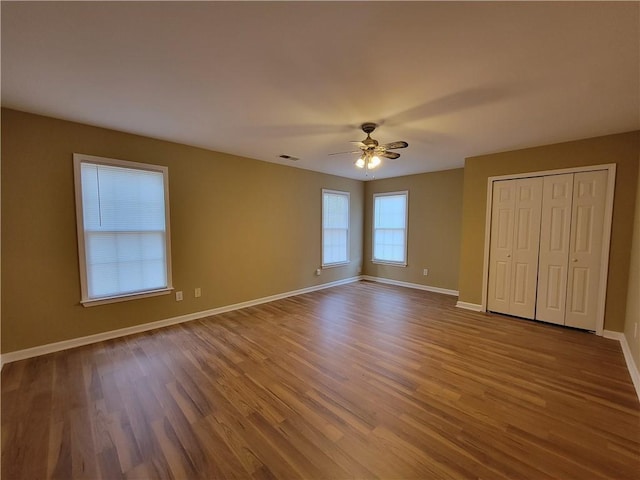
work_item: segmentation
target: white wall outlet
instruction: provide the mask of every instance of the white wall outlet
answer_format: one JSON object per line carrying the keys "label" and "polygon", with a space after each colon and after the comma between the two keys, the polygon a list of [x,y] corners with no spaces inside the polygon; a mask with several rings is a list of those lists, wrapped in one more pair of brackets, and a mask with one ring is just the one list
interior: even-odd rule
{"label": "white wall outlet", "polygon": [[423,276],[427,276],[428,274],[428,269],[426,268],[424,269],[423,270]]}
{"label": "white wall outlet", "polygon": [[323,271],[319,268],[317,269],[316,270],[315,275],[318,276],[320,276],[322,272]]}
{"label": "white wall outlet", "polygon": [[634,339],[638,338],[637,337],[638,329],[638,324],[636,321],[634,324]]}
{"label": "white wall outlet", "polygon": [[200,287],[196,287],[194,291],[194,295],[196,298],[201,297],[201,289]]}
{"label": "white wall outlet", "polygon": [[183,299],[183,292],[181,291],[176,291],[176,301],[182,301]]}

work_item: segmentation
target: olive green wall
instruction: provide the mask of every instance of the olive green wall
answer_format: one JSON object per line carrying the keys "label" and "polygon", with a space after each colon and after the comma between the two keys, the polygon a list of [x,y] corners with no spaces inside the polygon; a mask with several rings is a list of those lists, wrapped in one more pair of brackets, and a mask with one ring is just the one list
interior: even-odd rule
{"label": "olive green wall", "polygon": [[[258,161],[95,127],[4,109],[2,113],[2,306],[2,353],[165,319],[357,276],[361,264],[364,182]],[[184,291],[184,300],[176,303],[174,294],[85,308],[81,307],[75,212],[72,156],[74,152],[118,159],[169,166],[169,176],[173,279],[174,289]],[[325,269],[318,278],[314,274],[321,262],[321,188],[349,191],[351,195],[351,260],[348,266]],[[202,297],[194,298],[194,287],[202,287]]]}
{"label": "olive green wall", "polygon": [[[463,169],[450,170],[370,181],[365,184],[364,245],[364,274],[377,277],[452,290],[458,290],[458,277],[462,211]],[[409,190],[407,261],[406,267],[377,264],[372,263],[372,233],[373,193]],[[428,276],[423,276],[423,268],[428,268]]]}
{"label": "olive green wall", "polygon": [[624,332],[629,345],[631,354],[634,360],[637,370],[640,371],[640,175],[638,181],[638,188],[636,195],[635,214],[633,222],[634,227],[630,265],[626,312],[626,320]]}
{"label": "olive green wall", "polygon": [[[628,285],[634,210],[638,180],[640,131],[471,158],[461,169],[362,182],[210,151],[163,141],[5,109],[2,110],[1,230],[2,234],[2,324],[1,347],[3,353],[161,320],[353,277],[361,271],[366,275],[460,291],[460,301],[481,304],[487,178],[492,176],[616,162],[617,172],[605,324],[605,330],[624,331],[628,292],[633,292],[633,281]],[[72,156],[73,152],[169,166],[173,280],[175,289],[184,291],[185,300],[178,302],[170,295],[86,308],[81,306],[76,233]],[[408,267],[396,267],[371,263],[371,225],[373,193],[409,190]],[[324,269],[320,278],[314,275],[320,264],[322,187],[351,192],[351,262],[347,266]],[[194,299],[193,288],[202,288],[202,297]],[[427,278],[421,274],[424,268],[430,269]]]}
{"label": "olive green wall", "polygon": [[503,175],[600,164],[616,163],[617,167],[607,293],[604,329],[620,332],[624,330],[630,255],[638,171],[640,143],[640,131],[632,132],[507,152],[468,158],[465,163],[459,284],[459,301],[477,304],[482,304],[483,260],[488,177]]}

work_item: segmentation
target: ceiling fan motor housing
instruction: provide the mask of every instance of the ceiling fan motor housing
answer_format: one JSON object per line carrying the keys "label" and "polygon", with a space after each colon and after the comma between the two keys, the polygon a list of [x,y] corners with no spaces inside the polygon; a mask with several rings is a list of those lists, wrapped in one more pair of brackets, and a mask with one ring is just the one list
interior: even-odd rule
{"label": "ceiling fan motor housing", "polygon": [[367,123],[363,123],[361,126],[361,129],[368,135],[374,131],[376,129],[378,125],[374,123],[368,122]]}
{"label": "ceiling fan motor housing", "polygon": [[368,150],[370,150],[378,146],[378,141],[370,137],[370,134],[374,131],[378,124],[372,123],[363,123],[361,126],[362,130],[367,134],[367,138],[362,141],[363,144],[366,145]]}

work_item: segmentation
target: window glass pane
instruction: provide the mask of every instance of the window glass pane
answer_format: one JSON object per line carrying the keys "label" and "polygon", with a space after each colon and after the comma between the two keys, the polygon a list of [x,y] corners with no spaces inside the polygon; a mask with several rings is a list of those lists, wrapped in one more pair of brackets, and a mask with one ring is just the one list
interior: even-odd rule
{"label": "window glass pane", "polygon": [[165,230],[164,182],[163,173],[126,168],[82,163],[83,214],[85,229],[92,230],[114,230],[118,231]]}
{"label": "window glass pane", "polygon": [[324,233],[323,259],[325,264],[340,262],[344,262],[347,257],[347,239],[348,235],[346,230],[342,229],[327,229]]}
{"label": "window glass pane", "polygon": [[348,196],[341,194],[332,194],[324,193],[324,228],[348,228]]}
{"label": "window glass pane", "polygon": [[167,286],[167,279],[165,263],[165,256],[164,235],[159,233],[96,233],[86,232],[86,260],[89,298],[94,298],[163,288]]}
{"label": "window glass pane", "polygon": [[405,228],[406,213],[406,199],[405,195],[390,195],[388,196],[376,197],[375,202],[375,228]]}

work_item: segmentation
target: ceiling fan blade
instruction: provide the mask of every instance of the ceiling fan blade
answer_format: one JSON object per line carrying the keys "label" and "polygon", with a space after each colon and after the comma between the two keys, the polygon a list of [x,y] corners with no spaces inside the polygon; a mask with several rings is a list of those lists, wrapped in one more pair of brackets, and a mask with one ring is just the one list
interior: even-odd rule
{"label": "ceiling fan blade", "polygon": [[361,153],[361,151],[359,150],[355,151],[351,151],[339,152],[327,154],[330,156],[334,155],[351,154]]}
{"label": "ceiling fan blade", "polygon": [[392,142],[381,146],[384,148],[387,149],[395,149],[404,148],[408,147],[408,143],[404,141],[395,141],[397,142]]}
{"label": "ceiling fan blade", "polygon": [[379,156],[385,157],[391,159],[396,159],[401,156],[400,155],[399,153],[386,151],[379,154]]}
{"label": "ceiling fan blade", "polygon": [[367,145],[360,141],[350,141],[350,143],[354,144],[361,148],[367,148]]}

